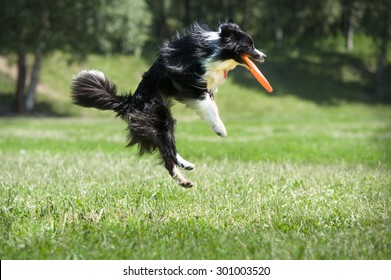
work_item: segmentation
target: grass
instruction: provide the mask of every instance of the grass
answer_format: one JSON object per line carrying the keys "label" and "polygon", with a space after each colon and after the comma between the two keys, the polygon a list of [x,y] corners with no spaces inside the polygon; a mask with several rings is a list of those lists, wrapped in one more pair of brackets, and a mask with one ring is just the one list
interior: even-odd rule
{"label": "grass", "polygon": [[[184,156],[197,164],[196,170],[185,174],[197,184],[193,189],[185,190],[176,185],[153,156],[137,158],[135,149],[124,149],[125,140],[124,123],[110,118],[77,118],[1,119],[0,144],[1,157],[0,176],[1,217],[0,222],[0,254],[3,259],[389,259],[391,250],[390,219],[390,157],[389,126],[383,120],[390,117],[390,111],[385,108],[346,105],[340,108],[317,107],[318,117],[309,118],[308,113],[270,112],[266,117],[262,112],[257,120],[245,113],[235,119],[233,115],[225,122],[231,138],[219,139],[202,122],[192,118],[192,114],[178,115],[179,123],[177,136],[179,149]],[[315,110],[312,105],[296,101],[296,106],[308,106],[308,111]],[[257,102],[268,98],[257,96]]]}
{"label": "grass", "polygon": [[[65,117],[15,118],[0,118],[0,259],[391,259],[391,141],[391,106],[367,104],[365,90],[369,82],[366,71],[357,72],[354,63],[340,67],[342,76],[316,67],[320,58],[311,53],[300,57],[300,63],[284,62],[277,55],[270,67],[265,64],[264,72],[272,74],[269,79],[276,89],[276,95],[266,95],[245,71],[236,70],[215,96],[229,135],[227,139],[220,139],[192,112],[179,105],[173,107],[177,121],[177,145],[182,156],[196,164],[196,170],[183,173],[196,184],[193,189],[184,189],[176,185],[154,156],[137,157],[135,148],[125,149],[126,141],[125,125],[110,113],[78,108],[70,103],[68,91],[70,77],[82,68],[98,68],[108,73],[123,91],[134,89],[141,74],[149,64],[141,58],[117,56],[107,57],[92,56],[83,64],[68,65],[63,54],[56,53],[45,60],[42,79],[53,91],[39,95],[41,104],[50,104],[52,112]],[[12,89],[10,79],[0,75],[0,84],[6,92]],[[303,86],[303,77],[294,74],[308,66],[309,82]],[[321,81],[322,73],[329,77],[330,81]],[[339,60],[336,53],[328,63]],[[280,62],[287,67],[278,68]]]}

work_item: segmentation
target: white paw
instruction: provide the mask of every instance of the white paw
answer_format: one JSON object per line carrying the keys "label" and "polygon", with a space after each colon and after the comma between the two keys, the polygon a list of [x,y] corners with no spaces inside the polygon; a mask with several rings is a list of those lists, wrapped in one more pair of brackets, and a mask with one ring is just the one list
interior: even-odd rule
{"label": "white paw", "polygon": [[227,133],[226,129],[224,125],[221,121],[218,122],[213,124],[213,131],[218,135],[225,138],[226,136],[227,138]]}
{"label": "white paw", "polygon": [[182,186],[182,187],[189,188],[193,187],[193,183],[185,178],[180,172],[177,167],[178,166],[174,166],[173,170],[172,171],[172,176],[178,183],[178,184]]}
{"label": "white paw", "polygon": [[176,157],[178,162],[178,165],[181,169],[190,170],[194,169],[195,165],[192,163],[184,159],[177,153]]}

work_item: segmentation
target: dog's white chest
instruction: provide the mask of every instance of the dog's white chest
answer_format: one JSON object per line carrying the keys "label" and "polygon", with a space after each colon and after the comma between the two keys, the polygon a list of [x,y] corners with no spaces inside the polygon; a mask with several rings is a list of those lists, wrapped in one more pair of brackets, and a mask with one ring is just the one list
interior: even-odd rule
{"label": "dog's white chest", "polygon": [[238,64],[237,62],[231,59],[229,60],[224,61],[206,62],[205,64],[206,72],[204,78],[207,84],[207,90],[214,93],[216,92],[218,88],[225,80],[229,71],[235,68]]}

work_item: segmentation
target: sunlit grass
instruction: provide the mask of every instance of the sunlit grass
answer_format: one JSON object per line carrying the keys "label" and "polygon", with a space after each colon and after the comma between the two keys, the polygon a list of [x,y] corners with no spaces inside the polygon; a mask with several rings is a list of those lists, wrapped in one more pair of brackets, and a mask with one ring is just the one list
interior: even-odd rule
{"label": "sunlit grass", "polygon": [[[230,134],[229,138],[221,139],[214,135],[204,123],[192,117],[192,113],[179,110],[176,114],[179,120],[177,138],[181,154],[196,164],[196,170],[184,174],[196,184],[193,189],[187,190],[177,186],[154,156],[136,157],[136,149],[126,149],[125,125],[114,118],[20,119],[1,119],[0,152],[2,163],[0,170],[1,223],[0,250],[3,259],[59,259],[217,259],[390,259],[390,157],[389,126],[383,121],[390,113],[383,108],[347,105],[339,108],[318,108],[316,118],[310,118],[307,111],[295,113],[290,108],[280,113],[278,105],[256,119],[257,111],[240,113],[227,117],[226,125]],[[298,101],[291,106],[308,106]],[[316,109],[309,103],[308,111]]]}
{"label": "sunlit grass", "polygon": [[[298,48],[284,57],[277,50],[261,68],[275,89],[273,94],[266,94],[248,72],[234,69],[215,97],[228,132],[228,139],[218,138],[194,112],[179,104],[172,108],[177,122],[176,134],[178,150],[183,157],[196,164],[195,171],[182,173],[196,185],[191,189],[184,189],[176,185],[154,155],[139,158],[135,147],[126,150],[126,125],[110,113],[72,106],[69,93],[71,77],[82,69],[101,69],[118,85],[120,91],[134,91],[149,63],[141,58],[117,55],[103,57],[92,54],[84,63],[67,64],[68,55],[54,53],[45,59],[41,80],[50,90],[37,95],[40,110],[68,118],[0,118],[0,256],[4,259],[390,259],[391,135],[391,111],[388,105],[365,105],[369,73],[356,65],[357,57],[342,57],[333,52],[325,65],[321,54],[304,52]],[[9,100],[13,85],[9,78],[2,75],[0,79],[2,91]]]}

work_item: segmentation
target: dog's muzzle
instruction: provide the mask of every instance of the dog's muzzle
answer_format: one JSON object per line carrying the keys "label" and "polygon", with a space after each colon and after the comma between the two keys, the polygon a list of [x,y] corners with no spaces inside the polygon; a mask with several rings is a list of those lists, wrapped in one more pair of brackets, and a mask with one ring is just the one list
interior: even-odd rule
{"label": "dog's muzzle", "polygon": [[255,48],[253,52],[249,54],[253,59],[259,62],[264,62],[266,57],[268,57],[264,53],[256,49]]}

